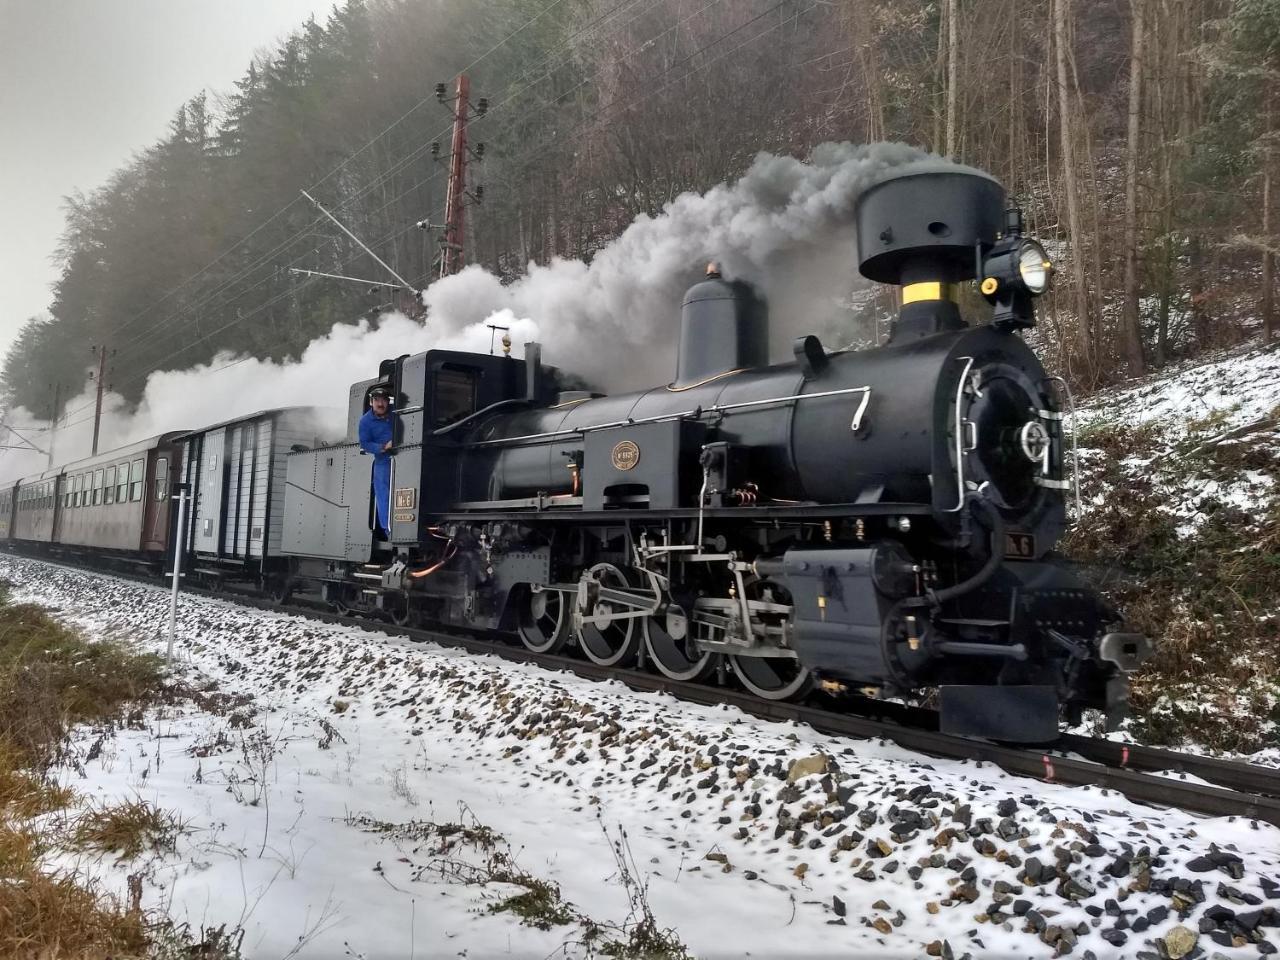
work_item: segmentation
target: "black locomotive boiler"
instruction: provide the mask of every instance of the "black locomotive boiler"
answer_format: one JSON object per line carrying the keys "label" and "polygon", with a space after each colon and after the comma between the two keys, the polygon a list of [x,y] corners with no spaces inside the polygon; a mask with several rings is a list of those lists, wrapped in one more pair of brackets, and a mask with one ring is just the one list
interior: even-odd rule
{"label": "black locomotive boiler", "polygon": [[[284,537],[294,583],[316,582],[334,605],[513,633],[534,652],[574,648],[600,665],[644,665],[675,679],[736,681],[763,698],[797,698],[816,685],[896,697],[936,688],[944,730],[1028,742],[1053,739],[1061,717],[1091,706],[1120,714],[1129,673],[1150,653],[1145,638],[1125,631],[1116,612],[1051,554],[1064,528],[1072,480],[1066,471],[1068,395],[1017,333],[1034,323],[1033,298],[1046,288],[1051,267],[1041,246],[1026,238],[997,181],[966,168],[940,166],[884,180],[861,194],[856,206],[860,268],[867,279],[900,286],[902,306],[888,342],[878,349],[828,353],[814,336],[797,339],[791,363],[767,364],[767,307],[749,286],[710,272],[683,299],[676,378],[668,385],[618,396],[558,392],[535,344],[519,359],[440,350],[384,361],[377,377],[352,387],[349,438],[374,386],[391,388],[397,413],[390,538],[374,537],[368,462],[353,442],[290,456]],[[956,302],[959,286],[973,281],[994,307],[990,323],[968,326]]]}

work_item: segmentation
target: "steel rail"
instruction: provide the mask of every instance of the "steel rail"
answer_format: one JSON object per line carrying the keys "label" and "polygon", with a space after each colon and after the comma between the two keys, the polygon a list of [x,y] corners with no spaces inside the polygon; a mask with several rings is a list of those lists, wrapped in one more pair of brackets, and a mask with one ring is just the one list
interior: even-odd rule
{"label": "steel rail", "polygon": [[[1114,790],[1133,802],[1215,816],[1239,816],[1280,826],[1280,769],[1074,735],[1064,735],[1051,746],[1029,748],[959,737],[936,730],[936,713],[904,705],[860,699],[860,704],[879,716],[842,713],[811,704],[767,701],[734,689],[680,681],[632,669],[607,667],[563,655],[538,654],[509,642],[485,639],[467,632],[416,627],[334,613],[309,604],[281,603],[255,595],[186,585],[186,592],[207,598],[454,648],[570,673],[595,681],[616,680],[635,690],[670,694],[684,701],[710,706],[729,705],[761,720],[798,722],[831,736],[892,741],[903,748],[940,758],[989,762],[1008,773],[1043,782]],[[154,578],[19,554],[39,562],[154,584]],[[1206,784],[1184,778],[1188,776],[1215,782]]]}
{"label": "steel rail", "polygon": [[[1011,774],[1069,786],[1095,786],[1118,792],[1133,801],[1159,808],[1171,807],[1214,816],[1239,816],[1280,826],[1280,771],[1255,765],[1064,734],[1052,747],[1028,748],[965,738],[894,720],[837,712],[808,704],[766,701],[739,690],[681,681],[625,668],[606,667],[567,656],[537,654],[521,646],[462,633],[406,626],[338,614],[299,605],[277,605],[260,597],[214,593],[214,598],[242,600],[253,606],[436,644],[568,672],[595,681],[616,680],[637,691],[666,693],[691,703],[732,706],[762,720],[800,722],[825,735],[889,740],[906,749],[942,758],[990,762]],[[1210,785],[1155,773],[1166,770],[1219,781]],[[1064,755],[1063,751],[1080,753],[1086,760]],[[935,717],[932,712],[907,710]]]}

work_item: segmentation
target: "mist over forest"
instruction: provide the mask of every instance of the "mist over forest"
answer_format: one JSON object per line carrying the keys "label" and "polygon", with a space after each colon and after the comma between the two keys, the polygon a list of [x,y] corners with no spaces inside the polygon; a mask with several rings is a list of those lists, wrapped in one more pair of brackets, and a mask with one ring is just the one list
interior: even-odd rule
{"label": "mist over forest", "polygon": [[[349,0],[252,61],[232,90],[203,92],[176,106],[168,132],[93,193],[68,197],[58,280],[47,315],[29,320],[0,370],[0,400],[31,430],[56,422],[67,447],[93,417],[92,346],[106,345],[108,391],[118,439],[145,423],[207,386],[209,398],[181,412],[197,419],[251,388],[256,403],[336,402],[355,363],[447,341],[487,350],[483,321],[497,311],[521,331],[547,341],[547,357],[607,390],[655,382],[671,368],[663,317],[675,328],[680,293],[707,257],[739,253],[738,271],[767,285],[777,330],[821,333],[829,348],[874,344],[894,294],[859,282],[850,234],[830,230],[839,217],[790,233],[768,217],[820,192],[850,156],[907,159],[933,152],[992,172],[1024,208],[1029,228],[1057,256],[1059,275],[1034,336],[1052,366],[1081,388],[1100,386],[1273,326],[1275,86],[1280,59],[1280,0],[1018,4],[1005,0],[853,0],[835,4],[796,0]],[[489,110],[470,127],[484,157],[471,165],[465,259],[475,267],[419,296],[384,285],[393,278],[299,194],[306,188],[416,288],[436,277],[451,117],[432,90],[464,70]],[[417,323],[366,348],[343,349],[399,312]],[[312,355],[347,359],[316,376],[295,367],[313,342]],[[369,278],[368,286],[292,272],[294,268]],[[622,380],[599,349],[629,356]],[[728,213],[766,214],[735,233]],[[848,145],[901,142],[869,154]]]}

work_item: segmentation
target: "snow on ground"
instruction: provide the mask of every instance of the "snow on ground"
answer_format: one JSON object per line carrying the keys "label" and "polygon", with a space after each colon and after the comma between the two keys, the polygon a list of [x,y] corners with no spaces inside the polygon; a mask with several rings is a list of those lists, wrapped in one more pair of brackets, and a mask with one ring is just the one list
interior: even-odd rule
{"label": "snow on ground", "polygon": [[[78,791],[104,801],[140,798],[181,814],[191,825],[175,852],[152,857],[143,901],[195,926],[243,925],[247,957],[535,957],[587,955],[578,926],[533,929],[488,908],[521,888],[460,882],[483,857],[459,844],[450,849],[425,824],[455,821],[486,826],[504,837],[519,868],[560,887],[564,898],[599,923],[623,924],[630,910],[613,844],[625,829],[631,866],[661,927],[672,927],[696,957],[816,957],[1154,957],[1172,956],[1211,957],[1244,958],[1274,952],[1280,913],[1280,830],[1263,824],[1140,807],[1102,789],[1068,788],[1005,775],[991,766],[930,759],[888,744],[828,738],[800,726],[763,722],[727,708],[705,708],[523,665],[201,598],[183,597],[178,622],[179,673],[217,692],[224,709],[208,712],[190,704],[160,708],[102,741],[88,729],[78,735],[83,773],[67,775]],[[94,635],[126,634],[162,651],[168,593],[146,585],[4,556],[0,575],[14,582],[16,598],[50,606]],[[106,860],[80,862],[121,893],[138,866]]]}
{"label": "snow on ground", "polygon": [[1240,426],[1270,414],[1280,405],[1280,349],[1258,349],[1255,344],[1227,352],[1207,361],[1204,357],[1164,370],[1136,384],[1120,386],[1091,396],[1080,411],[1082,424],[1100,421],[1135,424],[1154,423],[1178,435],[1185,433],[1190,422],[1216,415],[1223,417],[1222,431]]}
{"label": "snow on ground", "polygon": [[[1124,385],[1091,396],[1080,411],[1082,497],[1085,514],[1112,494],[1106,486],[1092,482],[1105,465],[1106,453],[1089,447],[1089,430],[1106,425],[1153,430],[1143,455],[1128,456],[1120,463],[1125,476],[1153,478],[1168,501],[1168,511],[1179,521],[1178,532],[1181,537],[1193,537],[1209,513],[1225,507],[1253,514],[1276,496],[1276,479],[1266,472],[1244,469],[1229,477],[1215,478],[1197,470],[1182,471],[1182,459],[1199,444],[1280,446],[1280,350],[1261,348],[1254,344],[1163,370],[1135,384]],[[1245,431],[1238,438],[1231,436],[1233,431]]]}

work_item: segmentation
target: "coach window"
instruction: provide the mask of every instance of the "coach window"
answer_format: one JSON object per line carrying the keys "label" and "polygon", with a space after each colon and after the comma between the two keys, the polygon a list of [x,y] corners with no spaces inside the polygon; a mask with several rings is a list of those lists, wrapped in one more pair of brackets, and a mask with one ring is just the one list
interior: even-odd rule
{"label": "coach window", "polygon": [[78,507],[83,506],[83,492],[85,488],[84,475],[79,475],[73,478],[73,506]]}
{"label": "coach window", "polygon": [[[155,477],[155,499],[159,501],[166,499],[168,491],[168,460],[165,458],[158,458],[156,462]],[[210,462],[216,464],[216,454]]]}
{"label": "coach window", "polygon": [[118,464],[117,469],[117,475],[116,498],[117,503],[122,503],[126,502],[128,493],[129,471],[129,464],[127,462]]}
{"label": "coach window", "polygon": [[141,500],[144,484],[144,470],[145,462],[141,459],[132,461],[130,475],[130,486],[129,497],[131,501],[136,502]]}
{"label": "coach window", "polygon": [[116,466],[109,466],[105,468],[105,475],[103,497],[104,504],[113,504],[115,501],[115,492],[116,470]]}
{"label": "coach window", "polygon": [[92,504],[96,506],[102,503],[103,469],[98,469],[93,472]]}
{"label": "coach window", "polygon": [[63,507],[68,510],[72,505],[72,477],[67,477],[63,487]]}
{"label": "coach window", "polygon": [[477,384],[479,376],[478,371],[473,368],[444,365],[435,373],[434,404],[434,423],[436,427],[441,427],[457,421],[475,412],[476,406]]}

